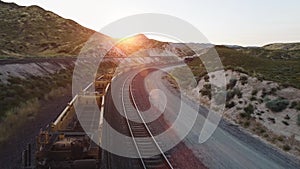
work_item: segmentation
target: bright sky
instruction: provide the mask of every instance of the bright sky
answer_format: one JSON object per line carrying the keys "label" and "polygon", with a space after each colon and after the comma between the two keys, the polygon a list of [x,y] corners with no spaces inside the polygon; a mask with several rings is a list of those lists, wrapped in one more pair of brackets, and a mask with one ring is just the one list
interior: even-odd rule
{"label": "bright sky", "polygon": [[175,16],[185,20],[195,26],[207,37],[209,41],[215,44],[232,44],[248,46],[261,45],[276,42],[300,42],[300,1],[298,0],[215,0],[123,0],[61,0],[3,0],[7,2],[14,2],[20,5],[37,5],[47,10],[53,11],[63,17],[74,20],[82,25],[97,31],[106,25],[123,17],[141,13],[161,13]]}

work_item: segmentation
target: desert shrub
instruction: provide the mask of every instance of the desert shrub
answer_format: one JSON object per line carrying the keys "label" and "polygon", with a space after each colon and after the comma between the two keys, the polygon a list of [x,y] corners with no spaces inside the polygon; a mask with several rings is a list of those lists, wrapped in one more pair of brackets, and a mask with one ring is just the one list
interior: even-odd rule
{"label": "desert shrub", "polygon": [[209,77],[210,76],[206,75],[204,77],[205,82],[209,82]]}
{"label": "desert shrub", "polygon": [[209,98],[210,100],[212,96],[211,92],[211,89],[204,86],[199,92],[204,96],[208,96]]}
{"label": "desert shrub", "polygon": [[266,103],[266,107],[273,111],[274,112],[280,112],[287,108],[288,104],[289,106],[289,101],[285,99],[278,98],[278,99],[273,100],[269,101]]}
{"label": "desert shrub", "polygon": [[296,107],[295,106],[296,110],[299,110],[300,112],[300,103],[299,101]]}
{"label": "desert shrub", "polygon": [[300,102],[294,101],[293,101],[290,106],[289,108],[299,110],[300,112]]}
{"label": "desert shrub", "polygon": [[40,107],[40,103],[38,99],[36,98],[34,98],[32,99],[20,104],[20,106],[16,107],[13,108],[6,112],[5,117],[2,117],[3,121],[0,124],[0,143],[8,138],[16,128],[18,128],[21,124],[25,122],[27,118],[34,116],[36,114]]}
{"label": "desert shrub", "polygon": [[297,125],[300,126],[300,114],[298,114],[297,117]]}
{"label": "desert shrub", "polygon": [[295,108],[297,106],[297,102],[296,101],[292,101],[290,107],[288,107],[292,109]]}
{"label": "desert shrub", "polygon": [[262,136],[266,138],[270,136],[266,133]]}
{"label": "desert shrub", "polygon": [[242,112],[239,114],[241,118],[250,118],[252,116],[250,116],[244,112]]}
{"label": "desert shrub", "polygon": [[248,77],[244,75],[242,75],[241,77],[240,75],[240,80],[242,85],[246,84],[248,81]]}
{"label": "desert shrub", "polygon": [[269,102],[270,100],[270,98],[266,96],[266,97],[263,98],[263,102]]}
{"label": "desert shrub", "polygon": [[289,123],[285,121],[283,121],[281,122],[287,126],[289,126]]}
{"label": "desert shrub", "polygon": [[249,114],[253,114],[254,112],[254,106],[251,104],[248,105],[248,106],[244,108],[245,113]]}
{"label": "desert shrub", "polygon": [[242,93],[239,88],[234,88],[233,93],[234,91],[235,96],[236,94],[238,98],[242,98]]}
{"label": "desert shrub", "polygon": [[251,96],[250,101],[254,101],[258,99],[254,96]]}
{"label": "desert shrub", "polygon": [[235,106],[235,104],[232,100],[231,102],[227,103],[229,102],[226,103],[226,108],[230,108],[229,109]]}
{"label": "desert shrub", "polygon": [[232,90],[228,90],[230,91],[227,91],[226,97],[226,101],[229,101],[234,98],[235,94]]}
{"label": "desert shrub", "polygon": [[0,105],[1,109],[0,118],[5,118],[6,114],[9,110],[14,108],[20,106],[21,103],[25,102],[34,98],[43,99],[48,92],[52,90],[60,87],[64,87],[71,82],[72,72],[71,70],[64,70],[48,76],[32,76],[25,79],[10,76],[8,79],[9,84],[1,84],[0,89]]}
{"label": "desert shrub", "polygon": [[203,88],[209,89],[210,91],[211,87],[211,84],[205,84],[204,83]]}
{"label": "desert shrub", "polygon": [[253,76],[256,77],[259,81],[263,81],[264,80],[264,76],[262,74],[258,73],[257,73]]}
{"label": "desert shrub", "polygon": [[259,131],[261,134],[265,133],[267,131],[263,128],[260,128]]}
{"label": "desert shrub", "polygon": [[245,121],[243,125],[244,125],[245,128],[248,128],[250,126],[250,122],[249,121]]}
{"label": "desert shrub", "polygon": [[263,98],[268,94],[265,88],[263,88],[262,91],[261,97]]}
{"label": "desert shrub", "polygon": [[284,140],[284,136],[279,136],[277,139],[278,141],[283,142]]}
{"label": "desert shrub", "polygon": [[233,68],[234,70],[239,72],[242,73],[248,74],[248,70],[247,72],[244,68],[238,66]]}
{"label": "desert shrub", "polygon": [[227,88],[230,89],[234,88],[235,84],[236,86],[237,80],[237,79],[232,78],[231,80],[230,78],[228,85],[227,83]]}
{"label": "desert shrub", "polygon": [[288,145],[286,143],[283,147],[284,152],[285,151],[288,151],[292,148]]}
{"label": "desert shrub", "polygon": [[275,95],[276,94],[277,88],[273,88],[275,87],[271,88],[270,93],[271,94]]}
{"label": "desert shrub", "polygon": [[254,112],[254,108],[252,104],[249,104],[248,106],[244,108],[244,112],[241,112],[240,115],[241,118],[245,118],[250,119],[251,118],[251,114],[255,113]]}
{"label": "desert shrub", "polygon": [[253,96],[257,94],[259,92],[255,89],[254,89],[251,94],[253,95]]}

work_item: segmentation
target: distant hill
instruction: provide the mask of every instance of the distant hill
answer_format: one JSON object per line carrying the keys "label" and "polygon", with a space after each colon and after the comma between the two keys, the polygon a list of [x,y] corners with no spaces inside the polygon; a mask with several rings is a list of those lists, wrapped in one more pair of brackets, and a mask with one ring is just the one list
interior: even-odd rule
{"label": "distant hill", "polygon": [[300,43],[273,43],[275,44],[270,44],[263,46],[264,49],[271,50],[278,50],[293,51],[299,51],[300,49]]}
{"label": "distant hill", "polygon": [[195,52],[190,49],[187,45],[183,43],[179,43],[163,42],[153,39],[150,39],[146,36],[142,34],[139,34],[128,38],[120,39],[118,44],[115,46],[120,49],[128,56],[134,56],[132,57],[139,56],[176,56],[174,55],[181,57],[187,56],[191,56],[195,54]]}
{"label": "distant hill", "polygon": [[[13,3],[7,3],[0,1],[0,57],[21,57],[25,56],[30,57],[40,56],[44,57],[61,56],[77,56],[87,41],[89,40],[89,45],[86,45],[84,49],[86,55],[91,56],[98,56],[99,52],[106,53],[106,49],[111,47],[112,44],[118,40],[84,27],[69,19],[63,18],[52,12],[43,9],[37,6],[30,6],[26,7],[17,5]],[[192,56],[196,53],[204,53],[206,48],[210,48],[213,44],[188,43],[190,44],[180,43],[163,42],[148,38],[144,35],[140,34],[129,38],[122,39],[107,55],[114,57],[139,56],[165,56],[176,55],[180,57]],[[276,43],[258,47],[225,46],[225,47],[236,50],[249,56],[276,59],[300,59],[300,43]],[[90,37],[96,34],[91,41]]]}
{"label": "distant hill", "polygon": [[[283,85],[296,87],[300,88],[300,59],[276,59],[267,57],[269,53],[272,57],[272,51],[267,50],[260,47],[254,48],[241,48],[237,49],[222,45],[216,45],[215,48],[221,60],[224,67],[228,69],[233,69],[242,72],[246,73],[250,75],[259,79],[263,79],[277,82]],[[199,65],[199,68],[193,70],[196,77],[205,75],[206,71],[204,66],[199,58],[192,59],[186,60],[188,64],[194,67]],[[267,52],[265,56],[263,52]],[[205,57],[206,53],[202,56]]]}
{"label": "distant hill", "polygon": [[[37,6],[30,6],[26,7],[17,5],[13,3],[7,3],[0,1],[0,56],[16,56],[14,57],[23,56],[72,56],[77,55],[84,44],[95,31],[84,27],[71,20],[63,18],[49,11],[47,11]],[[105,39],[110,39],[109,37],[99,33],[99,35]]]}
{"label": "distant hill", "polygon": [[263,57],[273,59],[280,59],[289,60],[300,59],[300,43],[276,43],[272,44],[269,44],[262,47],[229,47],[243,52],[252,56],[259,57]]}

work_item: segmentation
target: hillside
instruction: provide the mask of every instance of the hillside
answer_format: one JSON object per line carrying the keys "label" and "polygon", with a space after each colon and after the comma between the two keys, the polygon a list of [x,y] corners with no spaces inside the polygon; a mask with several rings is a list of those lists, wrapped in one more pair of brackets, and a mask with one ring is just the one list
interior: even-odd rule
{"label": "hillside", "polygon": [[274,44],[270,44],[263,46],[264,49],[271,50],[280,50],[291,51],[300,50],[300,43],[272,43]]}
{"label": "hillside", "polygon": [[[263,55],[256,55],[252,53],[239,49],[235,49],[224,46],[216,46],[215,48],[218,53],[225,68],[235,69],[241,72],[244,72],[254,77],[261,79],[269,80],[277,82],[282,85],[287,86],[292,86],[300,88],[300,65],[298,59],[272,59]],[[192,67],[193,72],[198,79],[205,74],[206,71],[201,62],[199,58],[195,58],[191,61],[187,60],[188,65]]]}
{"label": "hillside", "polygon": [[244,53],[254,56],[258,57],[262,57],[274,59],[295,60],[300,59],[300,43],[275,43],[271,44],[268,44],[264,46],[260,47],[239,47],[235,49],[242,51]]}
{"label": "hillside", "polygon": [[[95,31],[84,27],[71,20],[63,18],[49,11],[47,11],[37,6],[30,6],[26,7],[17,5],[13,3],[7,3],[0,1],[0,52],[0,56],[12,56],[16,57],[23,56],[73,56],[77,55],[84,44]],[[99,33],[99,35],[104,39],[110,39],[109,37]]]}
{"label": "hillside", "polygon": [[[187,49],[186,45],[182,44],[173,45],[172,43],[162,42],[148,38],[144,35],[140,34],[135,36],[118,40],[86,28],[71,20],[63,18],[50,11],[47,11],[37,6],[19,6],[13,3],[8,3],[0,1],[0,58],[4,58],[37,57],[49,57],[76,56],[80,53],[83,46],[86,45],[83,53],[89,56],[98,56],[99,53],[106,53],[107,51],[102,49],[109,49],[114,42],[119,42],[116,47],[112,48],[108,54],[109,56],[114,57],[137,56],[156,56],[175,55],[183,56],[195,54],[191,50]],[[92,35],[96,35],[91,39],[90,39]],[[87,45],[84,43],[89,42]]]}
{"label": "hillside", "polygon": [[117,48],[122,50],[127,56],[135,57],[158,56],[177,56],[182,57],[187,56],[191,56],[195,54],[192,50],[188,48],[186,44],[182,43],[180,43],[162,42],[154,39],[150,39],[146,36],[142,34],[140,34],[127,38],[121,39],[119,40],[117,45],[116,46]]}

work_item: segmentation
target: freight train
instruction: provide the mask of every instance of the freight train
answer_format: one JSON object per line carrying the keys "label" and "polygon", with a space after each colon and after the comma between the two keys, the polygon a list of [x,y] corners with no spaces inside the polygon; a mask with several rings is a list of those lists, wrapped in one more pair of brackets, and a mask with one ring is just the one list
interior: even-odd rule
{"label": "freight train", "polygon": [[[86,88],[72,99],[65,108],[53,122],[47,126],[46,130],[41,130],[39,134],[36,138],[36,150],[34,154],[34,160],[31,159],[31,146],[29,145],[27,149],[23,153],[23,168],[26,169],[79,169],[96,169],[100,168],[101,162],[101,147],[97,146],[101,143],[101,118],[103,118],[104,106],[104,98],[113,77],[113,74],[106,74],[100,76]],[[91,86],[95,87],[95,90],[90,90]],[[98,111],[96,111],[95,104],[97,107]],[[80,110],[76,108],[80,106]],[[88,128],[88,132],[84,131]],[[32,160],[35,163],[32,165]]]}

